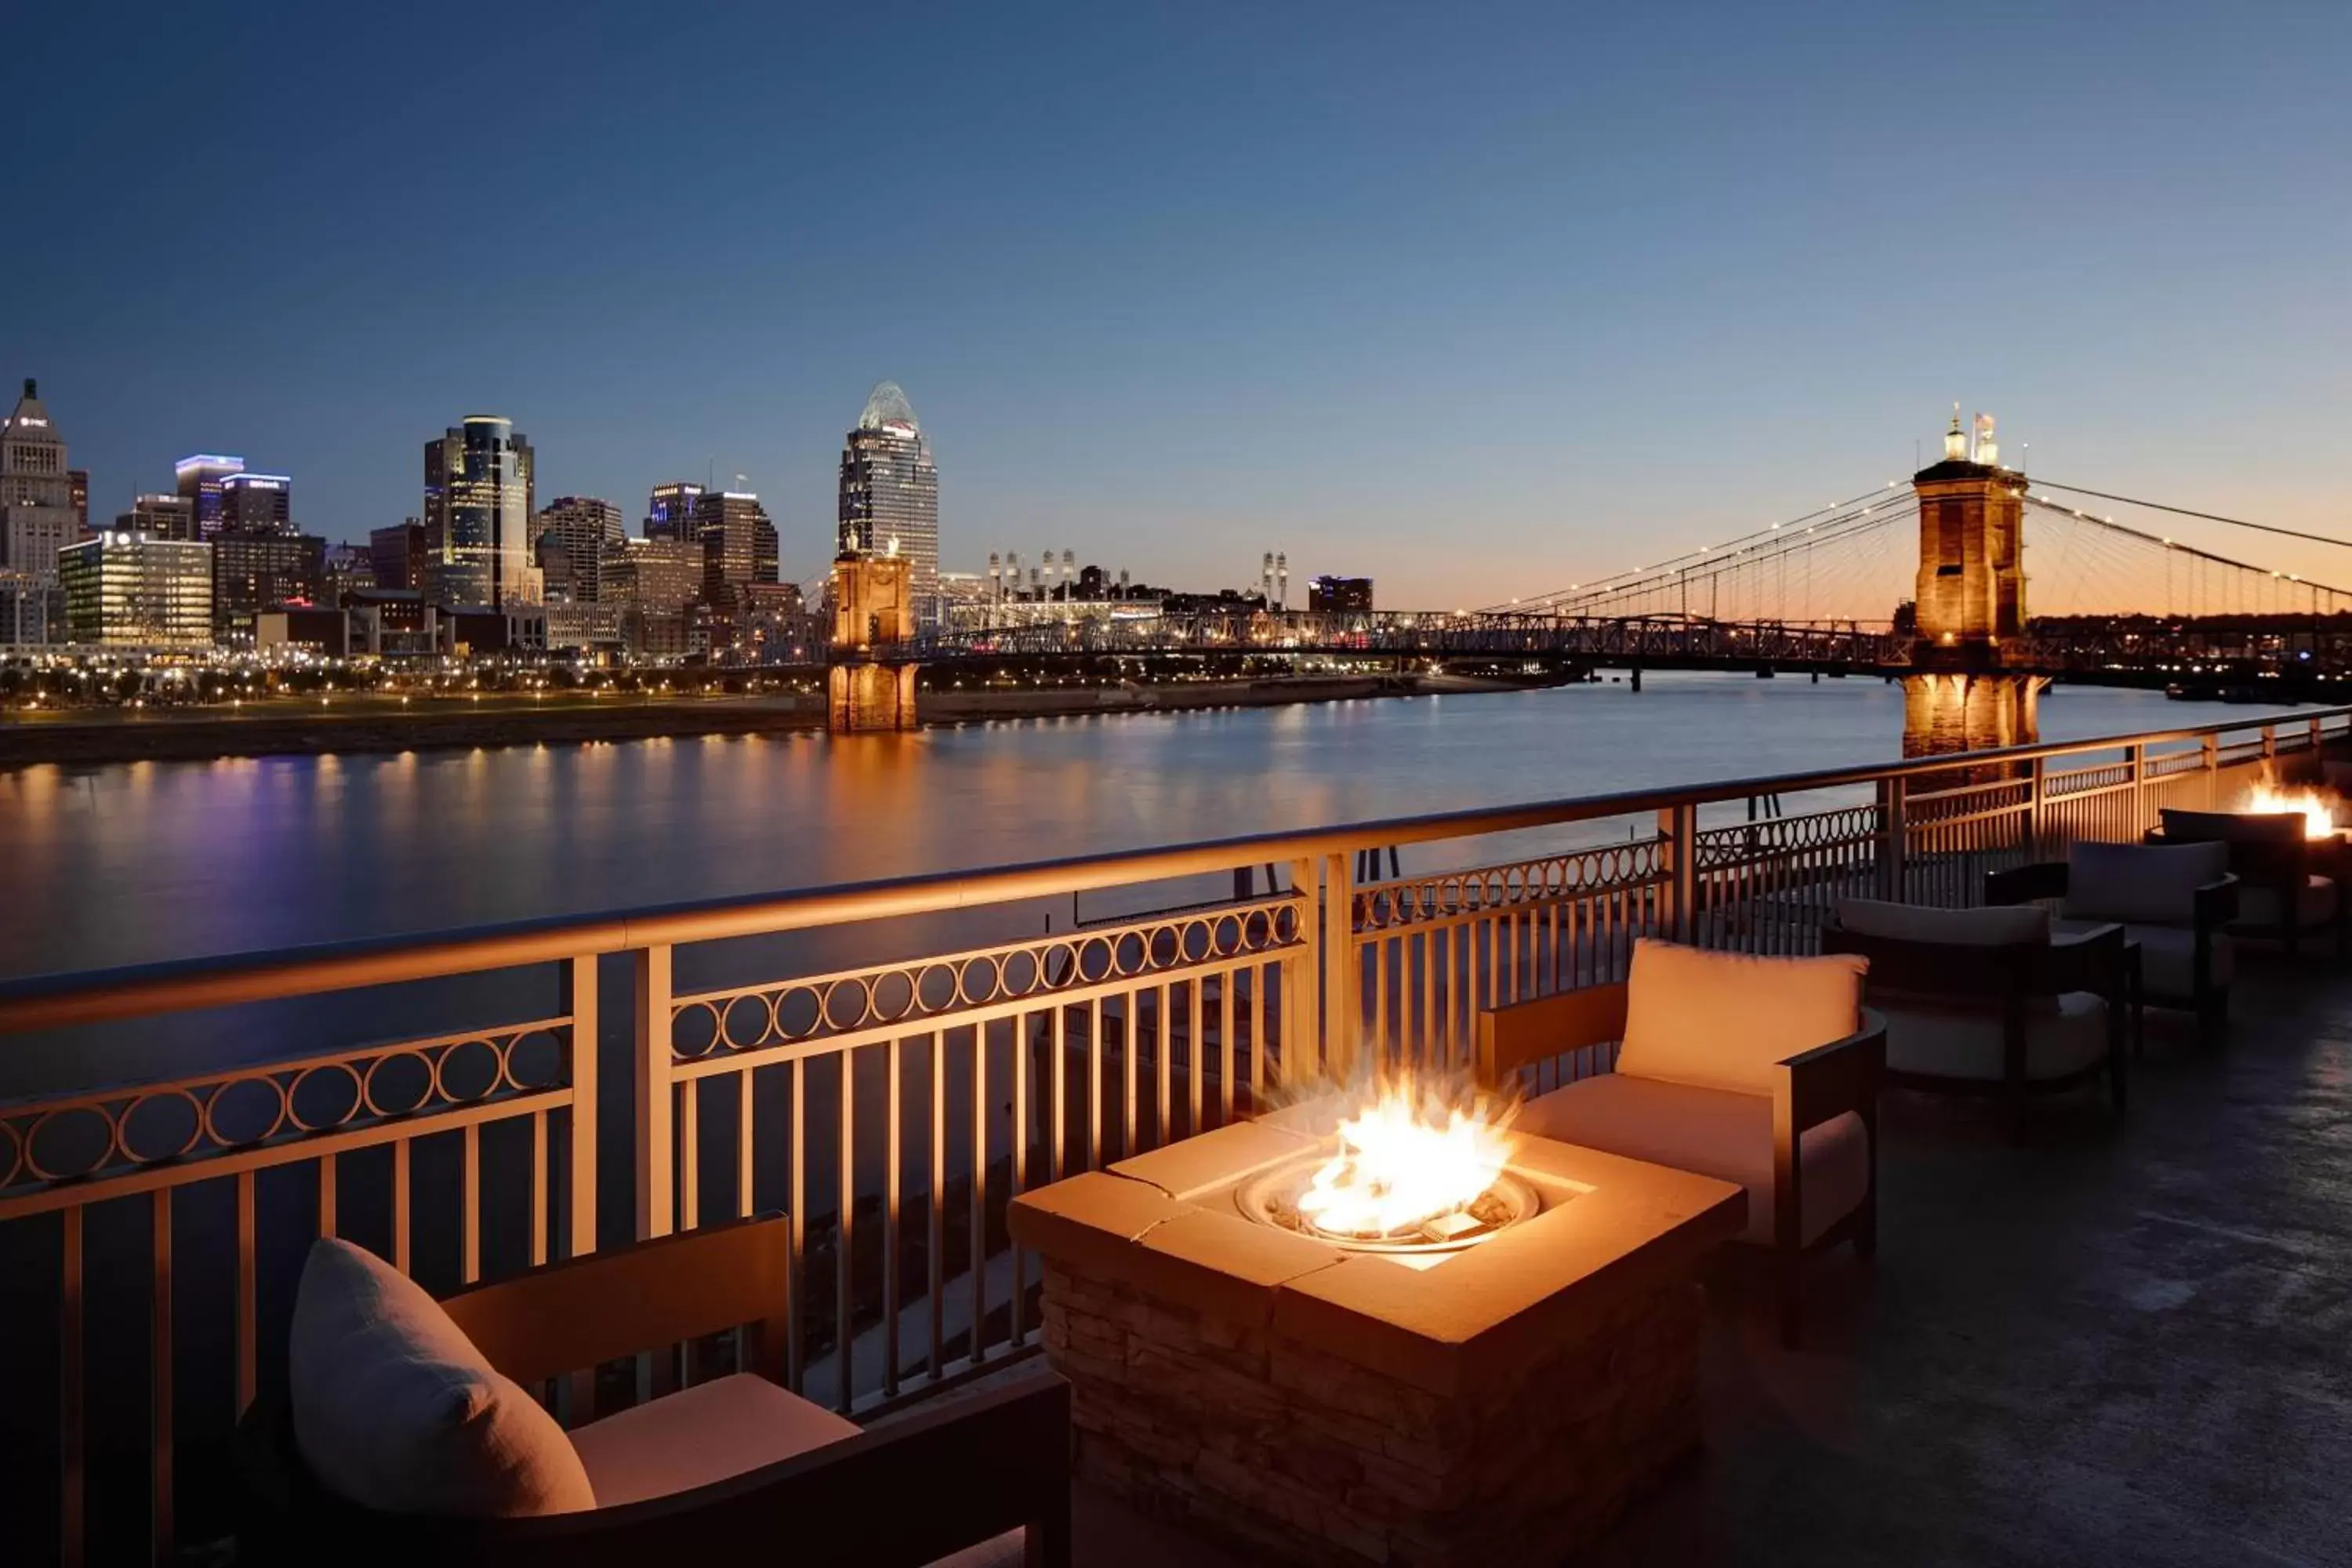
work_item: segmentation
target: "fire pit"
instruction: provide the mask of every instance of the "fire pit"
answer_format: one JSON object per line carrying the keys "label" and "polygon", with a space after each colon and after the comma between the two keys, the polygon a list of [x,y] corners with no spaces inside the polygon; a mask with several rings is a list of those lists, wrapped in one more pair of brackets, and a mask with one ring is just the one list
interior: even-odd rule
{"label": "fire pit", "polygon": [[1405,1090],[1365,1103],[1331,1096],[1218,1131],[1020,1196],[1012,1208],[1015,1239],[1043,1256],[1048,1356],[1072,1383],[1079,1472],[1094,1485],[1244,1552],[1326,1564],[1549,1563],[1589,1542],[1698,1441],[1697,1362],[1702,1315],[1695,1268],[1708,1250],[1742,1228],[1746,1198],[1736,1185],[1509,1131],[1495,1106]]}
{"label": "fire pit", "polygon": [[2299,815],[2304,818],[2303,834],[2307,840],[2326,840],[2339,837],[2334,816],[2341,802],[2333,793],[2310,785],[2290,788],[2280,784],[2266,766],[2244,799],[2232,812],[2238,815]]}
{"label": "fire pit", "polygon": [[1446,1094],[1408,1083],[1383,1083],[1353,1096],[1336,1097],[1302,1114],[1308,1120],[1336,1119],[1328,1151],[1306,1153],[1244,1183],[1234,1195],[1243,1216],[1330,1243],[1346,1251],[1381,1254],[1424,1267],[1538,1214],[1543,1205],[1534,1187],[1507,1169],[1515,1141],[1508,1131],[1512,1108],[1476,1093]]}

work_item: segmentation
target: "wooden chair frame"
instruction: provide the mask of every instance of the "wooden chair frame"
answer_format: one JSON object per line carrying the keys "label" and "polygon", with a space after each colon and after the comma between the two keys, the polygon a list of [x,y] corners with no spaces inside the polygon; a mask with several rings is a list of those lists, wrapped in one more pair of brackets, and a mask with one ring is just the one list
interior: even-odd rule
{"label": "wooden chair frame", "polygon": [[[245,1489],[239,1561],[439,1568],[640,1568],[650,1563],[720,1565],[773,1561],[845,1568],[915,1568],[1021,1527],[1030,1568],[1068,1568],[1071,1548],[1070,1388],[1060,1377],[1045,1373],[1019,1384],[957,1398],[777,1463],[678,1493],[590,1511],[515,1519],[465,1519],[385,1513],[355,1506],[324,1491],[299,1459],[284,1396],[257,1403],[238,1429],[238,1464]],[[452,1296],[443,1304],[497,1370],[524,1385],[740,1327],[746,1330],[742,1370],[780,1381],[783,1355],[791,1232],[786,1219],[768,1216],[730,1222],[545,1266]]]}
{"label": "wooden chair frame", "polygon": [[[2114,1108],[2121,1112],[2127,1101],[2125,1046],[2126,986],[2124,930],[2110,922],[2061,942],[2030,942],[1997,944],[1945,943],[1864,934],[1833,923],[1822,930],[1822,952],[1863,955],[1869,963],[1864,994],[1895,992],[1998,1012],[2003,1034],[2003,1075],[1993,1080],[1886,1068],[1884,1079],[1891,1085],[1929,1092],[1998,1097],[2005,1101],[2011,1141],[2022,1142],[2032,1099],[2065,1091],[2106,1075]],[[2066,1074],[2037,1079],[2028,1073],[2028,1018],[2031,1003],[2087,990],[2105,1002],[2106,1048],[2100,1059]]]}
{"label": "wooden chair frame", "polygon": [[[2186,995],[2147,989],[2143,979],[2141,1000],[2189,1010],[2197,1020],[2200,1036],[2209,1041],[2217,1039],[2227,1020],[2230,985],[2213,981],[2213,942],[2237,916],[2239,879],[2232,873],[2195,888],[2189,921],[2193,935],[2192,991]],[[2071,884],[2068,863],[2053,860],[1988,873],[1984,886],[1984,903],[1997,907],[2066,898]],[[2147,921],[2125,924],[2173,925],[2179,922]]]}
{"label": "wooden chair frame", "polygon": [[[1771,1247],[1783,1342],[1794,1347],[1802,1334],[1798,1270],[1804,1257],[1850,1240],[1861,1259],[1874,1258],[1877,1241],[1879,1091],[1885,1074],[1884,1019],[1864,1007],[1859,1028],[1849,1036],[1798,1053],[1778,1063],[1772,1093],[1774,1180]],[[1623,1040],[1630,987],[1618,983],[1570,991],[1479,1012],[1476,1033],[1476,1071],[1482,1086],[1500,1089],[1524,1067],[1563,1053]],[[1801,1138],[1805,1131],[1850,1110],[1858,1116],[1864,1131],[1869,1176],[1862,1200],[1809,1243],[1803,1239]]]}

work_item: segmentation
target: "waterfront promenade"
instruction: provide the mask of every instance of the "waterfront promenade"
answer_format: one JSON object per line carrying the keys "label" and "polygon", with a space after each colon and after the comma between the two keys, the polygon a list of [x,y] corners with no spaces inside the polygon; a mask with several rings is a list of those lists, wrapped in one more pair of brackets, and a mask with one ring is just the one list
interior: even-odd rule
{"label": "waterfront promenade", "polygon": [[[1884,1110],[1882,1247],[1874,1265],[1841,1258],[1817,1273],[1806,1349],[1780,1345],[1768,1281],[1736,1255],[1717,1274],[1704,1386],[1707,1425],[1704,1454],[1588,1560],[1591,1568],[1865,1568],[1951,1564],[2095,1568],[2313,1568],[2352,1563],[2352,1516],[2342,1498],[2352,1463],[2352,1367],[2342,1349],[2352,1314],[2352,1250],[2342,1245],[2352,1193],[2352,978],[2333,963],[2295,965],[2258,955],[2242,975],[2237,1020],[2222,1050],[2200,1047],[2185,1021],[2155,1013],[2128,1118],[2118,1122],[2096,1097],[2053,1112],[2029,1146],[2009,1145],[1995,1120],[1949,1100],[1891,1094]],[[1102,1498],[1080,1498],[1077,1562],[1109,1568],[1165,1568],[1230,1562]]]}

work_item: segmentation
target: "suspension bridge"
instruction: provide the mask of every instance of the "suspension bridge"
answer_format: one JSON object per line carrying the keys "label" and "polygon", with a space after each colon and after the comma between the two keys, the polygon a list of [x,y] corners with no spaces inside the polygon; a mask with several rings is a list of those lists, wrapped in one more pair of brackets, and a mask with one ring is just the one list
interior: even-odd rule
{"label": "suspension bridge", "polygon": [[870,639],[862,623],[836,631],[835,662],[899,667],[1080,661],[1098,670],[1126,660],[1206,659],[1228,669],[1252,657],[1508,664],[1553,669],[1687,668],[1902,675],[1958,667],[2116,683],[2205,685],[2267,679],[2315,693],[2352,677],[2352,590],[2238,556],[2204,542],[2221,530],[2342,544],[2323,535],[2126,496],[2108,489],[2035,481],[1962,446],[1957,424],[1943,463],[1807,512],[1647,564],[1473,609],[1329,613],[1241,608],[1171,614],[1116,603],[1027,603],[985,607],[972,622]]}

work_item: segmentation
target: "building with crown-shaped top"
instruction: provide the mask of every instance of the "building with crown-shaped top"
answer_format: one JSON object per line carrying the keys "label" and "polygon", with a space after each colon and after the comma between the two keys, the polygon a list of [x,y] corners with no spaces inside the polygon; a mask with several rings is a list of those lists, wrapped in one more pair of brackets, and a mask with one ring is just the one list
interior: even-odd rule
{"label": "building with crown-shaped top", "polygon": [[838,555],[894,554],[908,563],[908,589],[918,623],[928,626],[939,621],[939,479],[933,458],[906,395],[894,382],[884,381],[874,386],[856,426],[846,436],[840,466]]}
{"label": "building with crown-shaped top", "polygon": [[0,646],[61,640],[65,634],[58,553],[80,537],[66,443],[37,393],[37,382],[27,377],[21,396],[0,431]]}

